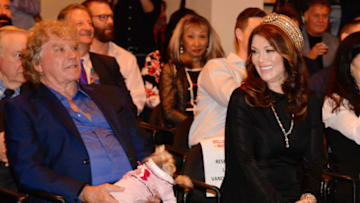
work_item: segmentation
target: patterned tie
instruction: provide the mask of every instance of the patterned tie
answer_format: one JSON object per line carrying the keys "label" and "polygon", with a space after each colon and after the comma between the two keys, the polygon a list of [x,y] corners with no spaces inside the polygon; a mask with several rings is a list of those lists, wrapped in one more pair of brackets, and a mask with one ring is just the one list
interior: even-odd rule
{"label": "patterned tie", "polygon": [[2,99],[3,100],[7,100],[11,98],[11,96],[16,92],[14,90],[10,89],[7,88],[4,92],[4,96],[5,95]]}
{"label": "patterned tie", "polygon": [[84,60],[82,59],[80,59],[81,71],[79,83],[83,85],[85,84],[86,86],[88,83],[86,73],[84,66]]}

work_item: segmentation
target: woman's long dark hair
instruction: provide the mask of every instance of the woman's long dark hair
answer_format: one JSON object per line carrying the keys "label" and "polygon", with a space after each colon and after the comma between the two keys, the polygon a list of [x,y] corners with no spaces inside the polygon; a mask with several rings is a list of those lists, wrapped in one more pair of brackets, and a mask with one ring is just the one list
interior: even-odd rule
{"label": "woman's long dark hair", "polygon": [[[351,64],[353,60],[360,52],[360,32],[358,32],[350,35],[343,40],[340,45],[337,51],[336,57],[331,71],[330,78],[328,86],[327,96],[332,99],[335,103],[333,110],[334,113],[341,105],[345,105],[343,100],[346,99],[349,103],[349,108],[354,111],[356,115],[360,116],[360,91],[358,85],[360,81],[356,81],[351,72]],[[338,96],[334,95],[337,94]]]}
{"label": "woman's long dark hair", "polygon": [[271,106],[273,102],[274,102],[268,87],[265,81],[263,81],[257,72],[255,67],[252,61],[251,46],[254,35],[257,35],[264,37],[276,51],[281,55],[286,71],[288,75],[287,78],[282,85],[282,89],[287,98],[287,103],[286,107],[289,114],[294,114],[296,120],[300,120],[306,117],[308,97],[308,84],[306,68],[302,55],[296,48],[292,40],[288,37],[286,33],[276,26],[269,24],[262,24],[253,30],[249,40],[248,53],[248,58],[246,63],[246,67],[248,72],[248,76],[241,87],[244,92],[246,101],[249,105],[253,106],[266,108]]}

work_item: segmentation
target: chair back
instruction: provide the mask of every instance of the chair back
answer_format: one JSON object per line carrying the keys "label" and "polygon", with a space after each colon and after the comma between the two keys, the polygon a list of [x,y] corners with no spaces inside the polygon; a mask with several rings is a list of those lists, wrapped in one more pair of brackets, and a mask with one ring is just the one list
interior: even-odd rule
{"label": "chair back", "polygon": [[[219,189],[215,186],[196,184],[196,182],[205,182],[204,168],[203,159],[202,149],[200,143],[191,148],[189,152],[186,160],[183,167],[183,174],[189,176],[193,180],[194,184],[194,188],[185,198],[179,199],[182,195],[178,195],[178,202],[199,203],[216,203],[220,202],[221,195]],[[216,197],[206,197],[206,192],[210,189],[215,193]]]}
{"label": "chair back", "polygon": [[176,127],[173,141],[173,145],[176,147],[181,148],[187,150],[189,149],[188,142],[189,133],[191,125],[193,121],[193,117],[191,116],[188,117],[188,118],[183,121],[180,125]]}
{"label": "chair back", "polygon": [[[329,159],[329,168],[324,174],[326,178],[322,185],[324,185],[323,194],[327,202],[350,202],[357,203],[359,200],[359,192],[360,192],[358,184],[359,184],[360,160],[360,146],[353,141],[347,138],[342,134],[340,132],[330,128],[327,128],[325,131],[326,141],[329,147],[328,155]],[[329,180],[325,180],[328,178],[330,178]]]}
{"label": "chair back", "polygon": [[27,200],[28,196],[25,194],[17,192],[1,187],[0,188],[0,202],[5,203],[23,203],[27,202]]}

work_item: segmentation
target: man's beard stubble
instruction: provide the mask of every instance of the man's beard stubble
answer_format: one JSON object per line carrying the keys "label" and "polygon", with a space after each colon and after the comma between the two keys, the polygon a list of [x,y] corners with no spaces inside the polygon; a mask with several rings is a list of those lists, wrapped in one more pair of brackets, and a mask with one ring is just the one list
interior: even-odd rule
{"label": "man's beard stubble", "polygon": [[95,37],[100,41],[104,43],[111,41],[115,40],[114,39],[114,30],[112,27],[112,31],[109,33],[105,33],[105,29],[98,28],[94,27],[95,32],[93,33],[95,33]]}

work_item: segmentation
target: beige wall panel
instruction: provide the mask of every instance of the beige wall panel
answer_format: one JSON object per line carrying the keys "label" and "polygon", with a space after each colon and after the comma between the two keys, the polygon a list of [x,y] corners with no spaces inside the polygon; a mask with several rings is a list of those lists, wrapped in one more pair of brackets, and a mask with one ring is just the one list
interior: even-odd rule
{"label": "beige wall panel", "polygon": [[44,19],[56,19],[57,16],[60,10],[69,4],[74,3],[80,3],[84,0],[41,0],[41,6],[42,12],[41,10],[41,15],[43,18]]}
{"label": "beige wall panel", "polygon": [[240,12],[249,7],[256,7],[263,8],[263,0],[213,0],[211,16],[211,22],[217,32],[220,36],[223,48],[227,54],[234,51],[234,27],[236,18]]}

